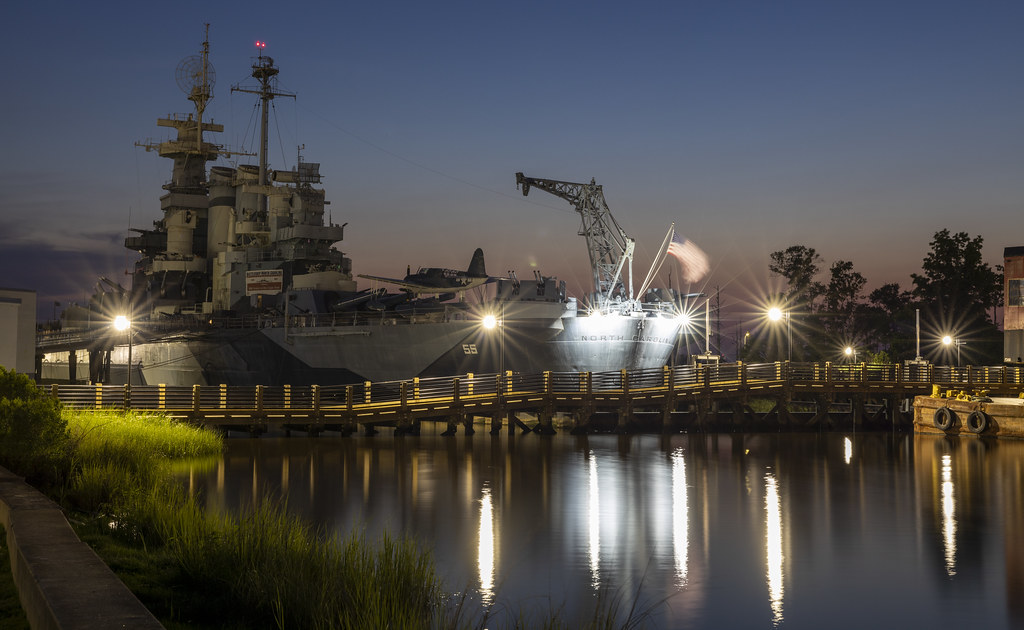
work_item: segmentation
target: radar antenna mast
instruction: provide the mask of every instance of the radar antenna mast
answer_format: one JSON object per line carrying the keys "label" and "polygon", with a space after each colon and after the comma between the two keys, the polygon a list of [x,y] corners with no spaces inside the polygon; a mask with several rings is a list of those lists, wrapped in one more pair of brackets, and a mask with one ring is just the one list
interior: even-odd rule
{"label": "radar antenna mast", "polygon": [[212,90],[216,77],[213,67],[209,62],[209,23],[205,24],[204,40],[202,44],[201,55],[187,58],[180,63],[177,69],[177,81],[180,87],[188,94],[188,98],[195,104],[197,123],[197,150],[202,149],[202,125],[203,115],[208,102],[212,99]]}
{"label": "radar antenna mast", "polygon": [[[581,218],[581,227],[578,234],[586,238],[594,282],[594,291],[597,307],[603,310],[612,303],[634,302],[632,266],[635,243],[616,222],[609,209],[603,194],[603,187],[593,179],[589,184],[576,183],[527,177],[519,171],[516,175],[517,187],[521,187],[524,197],[534,187],[566,200],[574,206]],[[624,286],[622,276],[625,267],[628,287]]]}
{"label": "radar antenna mast", "polygon": [[150,140],[134,143],[148,151],[156,150],[162,157],[175,158],[174,181],[169,185],[205,188],[205,163],[221,156],[249,155],[245,153],[225,150],[221,145],[205,142],[203,136],[205,132],[223,132],[223,125],[203,121],[204,112],[213,95],[213,90],[216,80],[216,73],[213,66],[209,61],[209,23],[204,28],[204,38],[200,54],[187,57],[178,64],[175,72],[177,85],[194,104],[195,114],[183,118],[176,115],[158,120],[158,126],[175,128],[178,132],[177,140],[156,142]]}
{"label": "radar antenna mast", "polygon": [[[269,143],[268,126],[270,101],[279,96],[295,98],[296,94],[277,90],[276,79],[279,69],[275,66],[272,58],[263,54],[266,45],[265,41],[257,41],[256,46],[260,52],[252,66],[252,75],[259,83],[258,89],[242,87],[238,85],[232,86],[232,92],[241,92],[259,95],[261,106],[259,163],[259,185],[262,191],[268,184],[268,163]],[[266,210],[266,195],[260,192],[261,210]]]}

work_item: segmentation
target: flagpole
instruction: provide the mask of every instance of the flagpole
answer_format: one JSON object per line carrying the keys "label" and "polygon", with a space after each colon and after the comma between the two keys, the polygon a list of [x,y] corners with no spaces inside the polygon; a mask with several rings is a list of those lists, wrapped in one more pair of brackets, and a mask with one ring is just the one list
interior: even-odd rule
{"label": "flagpole", "polygon": [[674,233],[674,221],[668,231],[659,250],[659,254],[652,265],[644,281],[641,286],[638,296],[642,297],[658,272],[659,272],[667,256],[668,246]]}

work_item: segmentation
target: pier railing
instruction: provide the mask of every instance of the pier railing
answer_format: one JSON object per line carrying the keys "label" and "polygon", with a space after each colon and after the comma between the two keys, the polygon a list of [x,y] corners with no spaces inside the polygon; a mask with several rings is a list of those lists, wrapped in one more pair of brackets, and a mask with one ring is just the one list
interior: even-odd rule
{"label": "pier railing", "polygon": [[1024,389],[1024,369],[1019,367],[987,366],[888,365],[778,362],[758,364],[735,363],[706,366],[679,366],[644,370],[583,373],[547,372],[536,374],[505,373],[361,383],[348,385],[272,386],[205,386],[179,387],[160,385],[43,385],[66,405],[79,408],[98,407],[183,411],[200,417],[226,410],[265,413],[277,410],[345,411],[369,414],[416,407],[423,414],[443,412],[446,405],[464,405],[471,400],[478,406],[504,404],[514,399],[575,396],[579,404],[600,404],[608,401],[659,404],[685,398],[748,395],[772,395],[771,390],[817,393],[844,391],[910,396],[931,391],[933,384],[944,390],[985,390],[1016,395]]}

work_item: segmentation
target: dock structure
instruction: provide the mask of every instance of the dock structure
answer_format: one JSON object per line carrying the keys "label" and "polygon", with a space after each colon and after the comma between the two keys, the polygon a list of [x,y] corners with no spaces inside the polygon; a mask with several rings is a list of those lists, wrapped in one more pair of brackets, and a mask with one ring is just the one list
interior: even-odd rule
{"label": "dock structure", "polygon": [[937,390],[974,391],[1015,398],[1024,390],[1024,367],[970,367],[776,362],[772,363],[666,367],[653,370],[582,373],[494,374],[329,386],[171,386],[49,385],[51,394],[75,408],[116,408],[157,411],[195,424],[257,434],[273,429],[317,434],[327,431],[350,435],[361,430],[369,434],[390,426],[396,434],[418,434],[422,420],[446,424],[444,434],[473,433],[480,418],[493,434],[504,429],[554,434],[556,426],[576,432],[791,430],[821,430],[844,426],[909,428],[913,425],[914,399]]}
{"label": "dock structure", "polygon": [[914,431],[920,433],[1008,438],[1024,438],[1024,400],[1019,397],[973,396],[958,393],[954,390],[939,391],[929,396],[918,396],[914,402]]}

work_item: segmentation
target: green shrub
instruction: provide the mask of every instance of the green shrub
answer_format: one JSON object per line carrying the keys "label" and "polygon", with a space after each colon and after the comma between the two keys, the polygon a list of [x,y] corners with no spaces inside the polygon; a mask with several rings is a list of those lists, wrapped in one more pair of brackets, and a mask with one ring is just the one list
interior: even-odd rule
{"label": "green shrub", "polygon": [[40,390],[29,377],[0,367],[0,463],[33,483],[52,486],[66,474],[68,453],[68,431],[61,404],[57,399]]}

